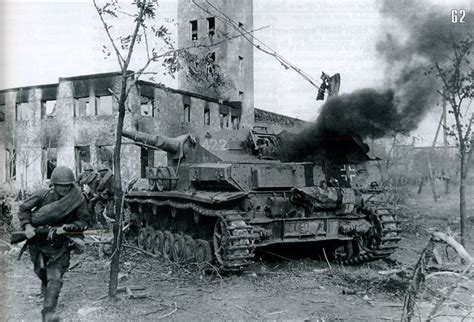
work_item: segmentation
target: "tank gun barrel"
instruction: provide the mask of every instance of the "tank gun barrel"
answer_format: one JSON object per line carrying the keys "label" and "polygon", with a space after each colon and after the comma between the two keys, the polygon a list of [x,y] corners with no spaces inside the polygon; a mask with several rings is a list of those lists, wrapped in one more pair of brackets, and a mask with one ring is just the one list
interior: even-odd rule
{"label": "tank gun barrel", "polygon": [[168,137],[163,135],[155,135],[137,131],[124,131],[122,132],[122,136],[130,139],[139,144],[143,144],[149,147],[162,150],[169,153],[168,157],[170,157],[173,159],[180,158],[185,156],[185,146],[189,146],[194,147],[197,143],[196,139],[192,135],[188,134],[182,135],[175,138]]}

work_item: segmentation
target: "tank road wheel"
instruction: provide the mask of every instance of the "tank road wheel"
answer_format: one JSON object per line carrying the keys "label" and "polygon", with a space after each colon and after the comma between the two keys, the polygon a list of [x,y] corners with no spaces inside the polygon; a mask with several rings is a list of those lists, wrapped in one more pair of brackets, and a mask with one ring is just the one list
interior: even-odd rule
{"label": "tank road wheel", "polygon": [[184,258],[184,252],[185,242],[184,237],[178,234],[174,234],[174,239],[172,257],[173,261],[177,262],[181,262]]}
{"label": "tank road wheel", "polygon": [[145,250],[151,253],[153,252],[153,247],[155,235],[153,229],[147,229],[145,237]]}
{"label": "tank road wheel", "polygon": [[164,239],[164,235],[162,231],[158,230],[155,233],[153,249],[153,253],[158,256],[162,256],[162,252]]}
{"label": "tank road wheel", "polygon": [[195,257],[196,242],[193,240],[191,236],[187,235],[185,235],[184,238],[184,258],[185,262],[189,263],[194,261]]}
{"label": "tank road wheel", "polygon": [[165,231],[164,235],[164,239],[162,251],[163,258],[168,259],[166,260],[171,260],[173,255],[174,241],[174,237],[172,233],[168,231]]}
{"label": "tank road wheel", "polygon": [[195,259],[197,263],[200,263],[211,262],[212,258],[212,253],[210,244],[206,241],[199,238],[196,242],[195,255]]}
{"label": "tank road wheel", "polygon": [[137,240],[138,247],[142,249],[144,249],[145,245],[146,233],[146,228],[140,228]]}

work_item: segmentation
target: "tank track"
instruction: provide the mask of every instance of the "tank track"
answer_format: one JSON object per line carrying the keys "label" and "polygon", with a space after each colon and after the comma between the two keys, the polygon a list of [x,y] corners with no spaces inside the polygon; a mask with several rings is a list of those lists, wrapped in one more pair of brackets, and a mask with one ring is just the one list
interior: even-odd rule
{"label": "tank track", "polygon": [[[194,261],[198,263],[206,262],[213,263],[215,259],[218,267],[223,270],[230,271],[241,270],[252,263],[254,258],[255,240],[260,236],[253,233],[252,226],[248,225],[248,220],[244,218],[245,213],[237,210],[226,210],[210,209],[191,202],[186,203],[169,200],[158,201],[160,200],[129,198],[125,200],[130,203],[149,204],[157,206],[167,206],[177,209],[191,209],[196,213],[205,216],[210,216],[218,218],[214,232],[213,240],[208,240],[200,239],[194,240],[191,236],[180,233],[176,234],[171,234],[171,232],[159,232],[149,227],[140,229],[138,241],[140,247],[151,251],[157,255],[178,262],[190,262]],[[163,247],[147,245],[146,238],[147,234],[151,236],[163,235]],[[171,240],[170,234],[175,238],[165,244],[166,236]],[[185,240],[184,247],[181,239]]]}
{"label": "tank track", "polygon": [[367,216],[368,220],[373,226],[366,235],[358,237],[354,240],[356,244],[351,246],[352,249],[346,257],[337,259],[338,263],[345,265],[356,265],[389,257],[398,248],[398,244],[401,239],[399,236],[400,229],[400,222],[397,218],[397,215],[391,212],[391,209],[375,202],[371,203],[363,211]]}

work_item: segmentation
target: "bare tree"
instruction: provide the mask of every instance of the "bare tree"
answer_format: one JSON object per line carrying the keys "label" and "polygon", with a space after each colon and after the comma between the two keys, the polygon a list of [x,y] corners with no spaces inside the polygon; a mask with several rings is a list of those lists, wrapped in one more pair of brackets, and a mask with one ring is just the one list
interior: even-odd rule
{"label": "bare tree", "polygon": [[472,59],[472,49],[474,42],[472,34],[468,34],[461,40],[451,45],[451,53],[449,59],[446,64],[435,63],[430,72],[433,75],[441,82],[441,88],[437,91],[448,104],[448,112],[454,116],[454,125],[445,127],[449,136],[455,139],[459,154],[460,170],[460,185],[459,189],[460,203],[460,217],[461,243],[465,245],[466,232],[467,228],[466,211],[466,198],[465,193],[467,176],[472,156],[472,124],[474,119],[474,115],[469,111],[471,101],[474,96],[474,70],[469,59]]}
{"label": "bare tree", "polygon": [[[117,0],[110,0],[99,4],[97,0],[92,0],[110,44],[103,46],[103,51],[106,57],[115,56],[121,72],[120,92],[116,93],[111,89],[109,89],[118,104],[119,110],[113,159],[116,189],[115,196],[115,210],[116,218],[113,230],[114,235],[110,274],[109,290],[108,294],[110,299],[115,299],[117,290],[120,252],[122,240],[122,219],[123,193],[121,185],[121,164],[120,160],[121,142],[124,118],[127,110],[127,99],[132,89],[141,76],[147,75],[150,80],[154,80],[153,76],[159,72],[150,71],[152,65],[157,65],[161,67],[160,73],[171,76],[181,69],[187,68],[193,77],[199,81],[208,83],[210,87],[225,87],[230,86],[229,82],[219,71],[219,64],[209,60],[205,53],[209,48],[217,46],[228,40],[241,36],[241,34],[234,35],[225,35],[211,43],[204,41],[185,48],[175,48],[171,33],[165,25],[156,25],[157,19],[158,4],[157,0],[136,0],[126,7],[121,5]],[[115,30],[113,21],[119,20],[130,19],[132,31],[128,34],[114,34]],[[144,51],[146,55],[140,68],[135,72],[129,71],[132,58],[137,51]]]}

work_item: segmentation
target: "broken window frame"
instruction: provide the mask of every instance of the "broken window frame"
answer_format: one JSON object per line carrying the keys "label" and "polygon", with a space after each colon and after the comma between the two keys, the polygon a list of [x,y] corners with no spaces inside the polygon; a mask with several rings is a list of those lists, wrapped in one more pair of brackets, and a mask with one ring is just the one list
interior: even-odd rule
{"label": "broken window frame", "polygon": [[215,34],[215,17],[209,17],[208,19],[207,17],[208,31],[208,36],[211,38],[213,38]]}
{"label": "broken window frame", "polygon": [[192,41],[197,40],[198,40],[198,20],[192,20],[188,23],[190,23],[190,31],[191,39]]}
{"label": "broken window frame", "polygon": [[[41,103],[41,119],[56,118],[56,114],[57,100],[42,100]],[[51,103],[48,104],[48,102],[54,102],[54,104],[52,109],[48,114],[48,108]]]}
{"label": "broken window frame", "polygon": [[[91,97],[87,96],[88,97],[78,97],[74,98],[73,108],[74,110],[74,117],[85,117],[94,115],[91,110]],[[84,104],[84,115],[81,115],[80,110],[81,104]]]}

